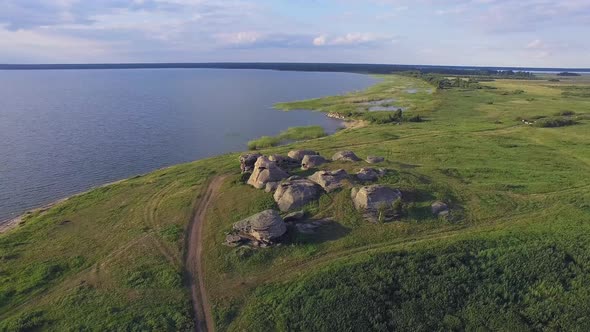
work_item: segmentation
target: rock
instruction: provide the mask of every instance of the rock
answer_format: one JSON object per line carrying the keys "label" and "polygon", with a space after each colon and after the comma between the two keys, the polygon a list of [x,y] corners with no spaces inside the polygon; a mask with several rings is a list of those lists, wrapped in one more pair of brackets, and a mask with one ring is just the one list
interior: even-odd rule
{"label": "rock", "polygon": [[249,173],[253,172],[254,168],[254,164],[255,164],[257,160],[261,155],[260,153],[249,153],[247,154],[242,155],[239,157],[241,172],[244,173]]}
{"label": "rock", "polygon": [[433,215],[438,216],[443,212],[448,211],[449,209],[447,204],[441,201],[435,201],[435,202],[431,204],[431,207]]}
{"label": "rock", "polygon": [[384,157],[374,156],[369,156],[366,158],[366,162],[370,164],[374,164],[383,162],[385,160]]}
{"label": "rock", "polygon": [[301,167],[304,170],[315,168],[325,163],[327,161],[322,156],[316,155],[305,155],[302,160]]}
{"label": "rock", "polygon": [[274,192],[277,188],[280,183],[280,182],[276,181],[278,182],[267,182],[265,186],[265,192],[270,193],[270,192]]}
{"label": "rock", "polygon": [[395,216],[395,211],[393,211],[393,204],[397,199],[401,199],[402,195],[400,190],[381,185],[371,185],[353,189],[351,193],[351,197],[356,210],[363,211],[366,219],[373,222],[389,220],[393,219]]}
{"label": "rock", "polygon": [[289,157],[298,161],[302,161],[303,157],[307,155],[318,155],[320,154],[316,152],[311,150],[293,150],[288,153],[288,155]]}
{"label": "rock", "polygon": [[380,174],[380,172],[372,168],[361,168],[361,170],[356,174],[357,178],[361,181],[375,181],[379,178]]}
{"label": "rock", "polygon": [[233,226],[234,230],[247,234],[262,242],[269,242],[284,235],[287,229],[286,225],[276,210],[266,210],[237,222]]}
{"label": "rock", "polygon": [[340,151],[336,153],[335,153],[332,158],[333,161],[349,161],[354,162],[362,160],[353,152],[351,151]]}
{"label": "rock", "polygon": [[293,212],[288,214],[283,218],[285,222],[289,222],[296,221],[303,219],[305,216],[305,211],[301,210],[299,211]]}
{"label": "rock", "polygon": [[299,179],[295,180],[291,180],[283,181],[278,187],[274,194],[274,199],[282,212],[300,208],[314,200],[318,199],[322,191],[319,185],[307,179]]}
{"label": "rock", "polygon": [[334,171],[319,171],[308,177],[308,179],[318,184],[327,192],[331,192],[342,187],[343,185],[343,181],[349,177],[345,170],[341,169]]}
{"label": "rock", "polygon": [[247,183],[253,186],[258,189],[265,188],[267,182],[275,182],[280,181],[288,177],[288,174],[276,165],[276,163],[261,155],[257,160],[254,166],[254,169]]}
{"label": "rock", "polygon": [[240,236],[235,234],[230,234],[226,236],[226,240],[225,243],[230,246],[238,246],[243,240],[244,239]]}
{"label": "rock", "polygon": [[289,157],[278,155],[270,155],[269,158],[270,161],[274,161],[280,168],[285,169],[295,168],[299,167],[300,160],[297,160]]}

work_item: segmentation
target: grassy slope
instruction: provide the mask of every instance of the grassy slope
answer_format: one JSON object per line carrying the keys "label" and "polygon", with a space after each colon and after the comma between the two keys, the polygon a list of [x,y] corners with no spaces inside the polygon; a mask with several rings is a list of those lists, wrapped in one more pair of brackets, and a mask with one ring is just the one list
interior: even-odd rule
{"label": "grassy slope", "polygon": [[[182,286],[182,232],[190,217],[195,198],[212,173],[232,173],[209,215],[204,234],[206,283],[219,330],[261,329],[321,330],[330,328],[383,329],[402,328],[419,330],[486,327],[493,329],[527,326],[566,329],[587,324],[590,246],[590,180],[581,175],[590,173],[589,121],[563,128],[532,128],[515,120],[517,116],[551,115],[564,110],[588,113],[590,99],[578,96],[562,97],[562,87],[587,86],[585,82],[507,81],[490,82],[497,90],[450,90],[434,93],[405,94],[407,87],[427,88],[422,81],[392,75],[365,93],[282,105],[282,109],[320,107],[323,111],[358,109],[357,101],[396,98],[411,112],[424,115],[429,121],[401,125],[374,125],[295,145],[265,150],[282,153],[295,146],[315,149],[328,156],[342,148],[354,150],[360,156],[383,155],[389,160],[382,165],[394,171],[381,181],[411,191],[417,202],[409,207],[409,216],[401,222],[379,225],[365,224],[351,206],[348,189],[324,197],[307,209],[320,217],[333,216],[337,222],[315,236],[294,235],[289,244],[270,250],[231,249],[220,245],[232,222],[274,205],[271,195],[241,184],[235,154],[177,166],[83,194],[28,220],[25,225],[0,239],[0,328],[39,326],[54,330],[91,329],[181,330],[192,328],[187,292]],[[430,218],[427,206],[435,197],[453,202],[458,224]],[[353,171],[364,164],[330,164],[326,168],[343,167]],[[504,94],[517,89],[525,90],[525,94]]]}
{"label": "grassy slope", "polygon": [[301,126],[299,127],[291,127],[276,136],[263,136],[248,142],[248,148],[251,150],[263,149],[273,147],[287,142],[300,141],[318,138],[326,136],[324,128],[320,126]]}

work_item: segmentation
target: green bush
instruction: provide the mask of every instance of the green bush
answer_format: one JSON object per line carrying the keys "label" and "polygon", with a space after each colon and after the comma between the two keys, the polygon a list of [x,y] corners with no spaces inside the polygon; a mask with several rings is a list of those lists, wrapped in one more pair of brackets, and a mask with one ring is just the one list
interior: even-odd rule
{"label": "green bush", "polygon": [[539,120],[534,123],[534,126],[538,127],[547,128],[561,127],[565,126],[569,126],[573,125],[577,123],[575,120],[567,118],[544,118]]}

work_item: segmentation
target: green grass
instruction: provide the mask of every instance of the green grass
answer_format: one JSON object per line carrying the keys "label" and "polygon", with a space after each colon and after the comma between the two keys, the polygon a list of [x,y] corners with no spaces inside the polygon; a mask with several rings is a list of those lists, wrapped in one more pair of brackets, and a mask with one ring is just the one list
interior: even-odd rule
{"label": "green grass", "polygon": [[[286,109],[304,108],[325,111],[359,112],[358,118],[370,113],[358,109],[361,102],[396,98],[407,111],[406,117],[418,115],[426,121],[374,124],[318,139],[262,149],[263,153],[285,153],[294,148],[312,149],[327,157],[340,150],[353,150],[361,159],[369,155],[385,156],[388,175],[378,181],[404,191],[406,215],[399,221],[380,224],[366,223],[350,202],[350,186],[327,195],[304,208],[314,217],[334,220],[313,235],[291,233],[286,244],[272,249],[229,248],[221,244],[234,222],[275,205],[271,194],[243,185],[236,154],[180,165],[90,191],[43,212],[29,216],[25,224],[0,238],[0,330],[191,330],[192,326],[188,293],[182,282],[183,233],[197,198],[212,174],[230,174],[206,216],[204,246],[205,281],[218,330],[417,330],[589,330],[590,292],[590,178],[581,175],[590,174],[590,101],[581,94],[564,96],[565,91],[586,91],[590,84],[585,77],[561,78],[559,82],[510,80],[480,82],[482,89],[456,88],[407,94],[410,87],[428,90],[428,84],[410,77],[381,76],[381,82],[366,91],[346,95],[278,105]],[[552,128],[538,128],[522,124],[519,118],[528,119],[575,118],[577,125]],[[431,216],[430,204],[439,198],[452,205],[451,221]],[[321,167],[325,169],[343,168],[354,173],[366,163],[331,162]]]}
{"label": "green grass", "polygon": [[276,136],[263,136],[257,139],[248,142],[248,148],[251,150],[256,150],[273,147],[288,142],[305,140],[319,138],[327,135],[326,134],[322,126],[302,126],[300,127],[291,127]]}

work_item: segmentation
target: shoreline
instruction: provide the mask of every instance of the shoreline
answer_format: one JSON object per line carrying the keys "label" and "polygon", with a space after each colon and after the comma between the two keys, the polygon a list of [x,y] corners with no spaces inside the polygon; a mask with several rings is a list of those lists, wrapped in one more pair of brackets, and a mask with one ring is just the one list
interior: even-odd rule
{"label": "shoreline", "polygon": [[[26,216],[38,212],[43,213],[56,206],[57,205],[65,202],[72,198],[88,193],[96,189],[116,184],[139,176],[143,176],[152,172],[148,172],[143,174],[131,176],[126,178],[110,182],[100,185],[94,186],[84,191],[67,196],[56,200],[38,207],[26,210],[16,217],[12,218],[13,219],[0,220],[0,235],[8,232],[13,229],[18,227]],[[174,166],[175,165],[164,167],[151,171],[153,172],[164,169]]]}
{"label": "shoreline", "polygon": [[50,209],[56,205],[66,201],[71,198],[77,195],[84,194],[83,193],[76,194],[63,198],[59,199],[55,201],[44,205],[40,207],[34,208],[26,211],[14,218],[0,221],[0,234],[3,234],[19,226],[22,222],[25,216],[32,214],[37,212],[42,213]]}
{"label": "shoreline", "polygon": [[[172,167],[181,164],[176,164],[156,169],[150,172],[132,176],[122,179],[89,188],[89,189],[54,201],[35,208],[30,209],[25,211],[16,217],[10,219],[0,220],[0,235],[4,234],[18,227],[26,216],[38,212],[43,213],[59,204],[77,196],[85,194],[93,190],[115,184],[140,176],[143,176],[147,174]],[[350,119],[344,118],[346,119],[338,119],[342,121],[343,130],[355,129],[364,127],[368,125],[367,121]],[[331,136],[341,131],[337,131],[323,137]],[[298,141],[296,141],[288,143],[290,144],[295,143]],[[241,153],[239,151],[233,153]],[[207,157],[210,158],[217,156]],[[328,115],[328,117],[333,118]]]}
{"label": "shoreline", "polygon": [[[145,175],[154,172],[172,167],[183,163],[179,163],[170,165],[155,169],[145,173],[133,175],[128,177],[103,184],[91,187],[86,190],[76,193],[70,195],[42,205],[40,206],[27,209],[15,217],[10,217],[0,221],[0,236],[20,226],[25,218],[29,215],[35,213],[43,213],[59,204],[64,202],[74,197],[82,195],[99,188],[104,187],[128,180],[132,178]],[[340,129],[330,133],[323,137],[331,136],[343,130],[355,129],[364,127],[368,125],[368,122],[364,120],[358,120],[349,118],[337,113],[325,113],[325,117],[340,121]],[[188,163],[209,158],[212,158],[229,153],[240,153],[245,151],[249,151],[246,145],[244,150],[223,153],[195,160],[184,162],[184,163]],[[296,140],[281,145],[285,145],[305,141],[305,140]],[[315,113],[319,111],[309,109],[303,110]],[[370,88],[379,82],[375,82],[366,88]],[[361,75],[367,75],[367,73],[354,73]],[[279,111],[275,106],[271,106]]]}

